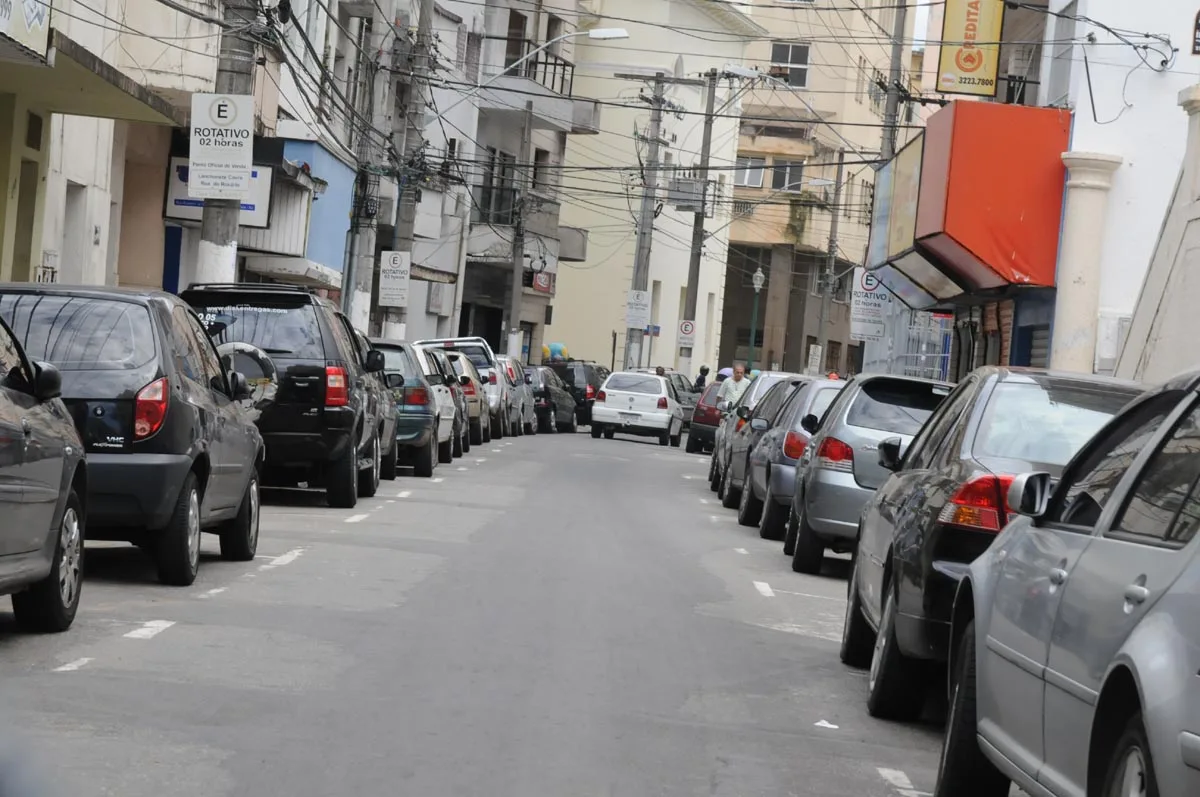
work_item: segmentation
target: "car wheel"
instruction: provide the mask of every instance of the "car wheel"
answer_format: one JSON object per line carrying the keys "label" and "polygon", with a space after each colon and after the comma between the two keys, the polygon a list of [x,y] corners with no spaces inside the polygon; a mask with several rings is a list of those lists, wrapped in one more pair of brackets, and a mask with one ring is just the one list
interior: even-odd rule
{"label": "car wheel", "polygon": [[791,522],[795,524],[796,530],[794,549],[792,556],[792,568],[794,572],[814,575],[819,574],[824,560],[824,544],[807,522],[804,512],[797,513],[793,504]]}
{"label": "car wheel", "polygon": [[906,657],[899,649],[895,631],[896,609],[895,590],[888,583],[885,587],[883,612],[873,651],[868,678],[868,712],[872,717],[901,721],[915,721],[919,716],[924,705],[925,689],[923,662]]}
{"label": "car wheel", "polygon": [[167,526],[159,532],[155,552],[159,581],[164,584],[175,586],[190,586],[194,581],[198,572],[201,529],[199,487],[195,472],[189,472],[184,482]]}
{"label": "car wheel", "polygon": [[872,653],[873,634],[863,615],[858,587],[857,569],[859,556],[856,551],[853,557],[851,573],[848,582],[847,606],[840,649],[841,662],[849,666],[862,669],[870,665]]}
{"label": "car wheel", "polygon": [[783,552],[785,556],[790,557],[794,555],[798,531],[797,530],[798,525],[796,515],[793,507],[789,506],[787,512],[788,513],[784,538]]}
{"label": "car wheel", "polygon": [[68,487],[67,500],[57,534],[57,539],[49,574],[23,591],[14,593],[11,598],[15,619],[20,629],[31,632],[62,632],[70,627],[76,615],[81,592],[84,553],[85,517],[83,505],[77,493]]}
{"label": "car wheel", "polygon": [[438,462],[442,464],[450,464],[453,460],[453,435],[452,438],[437,444],[437,454]]}
{"label": "car wheel", "polygon": [[710,458],[710,468],[708,477],[711,492],[717,492],[720,487],[720,472],[717,466],[717,461],[715,451]]}
{"label": "car wheel", "polygon": [[699,452],[701,448],[699,441],[689,433],[685,448],[685,452],[690,454]]}
{"label": "car wheel", "polygon": [[603,435],[606,440],[610,440],[614,439],[615,435],[615,429],[604,429]]}
{"label": "car wheel", "polygon": [[462,437],[458,424],[455,424],[452,434],[451,447],[452,458],[461,458],[464,453]]}
{"label": "car wheel", "polygon": [[[934,797],[957,797],[968,793],[975,797],[1008,797],[1011,783],[983,753],[979,746],[977,734],[977,701],[975,642],[975,625],[973,619],[964,630],[959,649],[937,778],[933,793]],[[1106,796],[1117,793],[1106,790],[1101,793]],[[1114,758],[1112,764],[1117,764],[1119,760]]]}
{"label": "car wheel", "polygon": [[1104,797],[1159,797],[1160,792],[1155,774],[1150,746],[1145,728],[1142,713],[1138,710],[1128,721],[1111,757],[1103,788],[1100,793]]}
{"label": "car wheel", "polygon": [[663,432],[659,437],[659,444],[664,447],[669,446],[671,436],[669,432]]}
{"label": "car wheel", "polygon": [[734,509],[738,507],[741,499],[742,490],[733,487],[731,475],[732,471],[732,464],[728,462],[723,470],[721,489],[718,497],[721,499],[723,508]]}
{"label": "car wheel", "polygon": [[590,434],[593,439],[599,439],[601,436],[603,430],[600,426],[596,424],[592,424],[590,430]]}
{"label": "car wheel", "polygon": [[758,526],[763,508],[763,502],[755,496],[750,472],[749,463],[747,463],[745,479],[739,501],[737,518],[739,525],[751,527]]}
{"label": "car wheel", "polygon": [[491,420],[490,427],[491,439],[496,440],[502,439],[503,435],[503,430],[501,420],[499,416]]}
{"label": "car wheel", "polygon": [[682,430],[680,433],[670,436],[670,446],[676,448],[680,447],[682,438]]}
{"label": "car wheel", "polygon": [[481,430],[481,438],[483,443],[490,443],[492,438],[492,425],[490,420],[485,424],[481,418],[479,422]]}
{"label": "car wheel", "polygon": [[397,470],[399,447],[393,434],[389,453],[382,458],[380,475],[382,479],[391,481],[395,479],[397,475]]}
{"label": "car wheel", "polygon": [[470,452],[471,445],[469,429],[470,423],[468,418],[467,424],[461,428],[461,449],[464,454]]}
{"label": "car wheel", "polygon": [[577,415],[572,411],[567,431],[568,433],[573,434],[577,433],[579,429],[579,421]]}
{"label": "car wheel", "polygon": [[787,519],[786,515],[787,509],[775,500],[770,477],[768,472],[766,494],[762,502],[762,507],[759,530],[761,539],[777,541],[783,539]]}
{"label": "car wheel", "polygon": [[355,449],[355,438],[347,440],[344,453],[329,464],[326,488],[327,503],[332,507],[339,508],[352,508],[356,505],[358,496],[357,487],[357,453]]}
{"label": "car wheel", "polygon": [[426,444],[416,451],[414,462],[414,476],[425,478],[432,477],[434,471],[436,467],[438,456],[437,458],[435,433],[431,432],[430,439]]}
{"label": "car wheel", "polygon": [[527,435],[536,435],[538,431],[537,425],[538,427],[536,416],[533,420],[526,419],[524,422],[524,433]]}
{"label": "car wheel", "polygon": [[485,442],[484,429],[481,419],[477,418],[469,421],[469,436],[471,445],[481,445]]}
{"label": "car wheel", "polygon": [[380,445],[377,434],[372,438],[371,449],[371,460],[368,468],[358,471],[358,497],[368,498],[373,497],[377,492],[380,481],[381,467],[381,458]]}
{"label": "car wheel", "polygon": [[252,561],[256,554],[259,531],[260,505],[259,478],[257,469],[253,469],[247,485],[237,516],[222,529],[219,538],[222,558],[231,561]]}

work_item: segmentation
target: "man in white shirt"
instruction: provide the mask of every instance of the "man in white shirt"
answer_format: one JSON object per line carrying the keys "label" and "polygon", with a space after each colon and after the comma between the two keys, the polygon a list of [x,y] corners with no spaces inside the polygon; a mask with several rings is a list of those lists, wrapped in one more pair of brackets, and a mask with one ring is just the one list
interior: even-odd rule
{"label": "man in white shirt", "polygon": [[745,367],[742,363],[734,366],[734,372],[732,378],[723,381],[719,389],[717,398],[718,402],[722,400],[728,401],[731,406],[737,404],[749,386],[751,380],[745,379]]}

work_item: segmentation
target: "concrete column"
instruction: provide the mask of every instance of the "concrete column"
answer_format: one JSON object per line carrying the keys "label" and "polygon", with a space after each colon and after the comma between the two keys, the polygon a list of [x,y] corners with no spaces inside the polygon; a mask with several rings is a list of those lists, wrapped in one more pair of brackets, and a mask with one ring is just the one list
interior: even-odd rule
{"label": "concrete column", "polygon": [[782,368],[786,343],[792,281],[793,249],[791,245],[781,246],[777,245],[772,247],[765,303],[763,338],[756,361],[762,370]]}
{"label": "concrete column", "polygon": [[1097,225],[1104,223],[1113,174],[1123,161],[1120,156],[1086,152],[1067,152],[1061,157],[1068,170],[1066,198],[1056,276],[1057,293],[1049,367],[1059,370],[1091,374],[1094,370],[1098,324],[1100,279],[1099,266],[1102,238],[1096,233]]}

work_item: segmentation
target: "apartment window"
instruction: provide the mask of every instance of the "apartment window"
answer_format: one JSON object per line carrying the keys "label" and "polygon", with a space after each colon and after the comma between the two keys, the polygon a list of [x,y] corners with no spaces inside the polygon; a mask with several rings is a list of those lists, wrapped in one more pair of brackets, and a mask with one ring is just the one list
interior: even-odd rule
{"label": "apartment window", "polygon": [[873,210],[873,184],[866,180],[862,180],[860,184],[860,197],[862,205],[861,215],[863,223],[867,224],[871,223]]}
{"label": "apartment window", "polygon": [[874,70],[872,76],[871,82],[868,88],[868,93],[870,100],[871,110],[878,115],[882,115],[885,106],[886,98],[886,92],[883,87],[887,82],[886,78],[883,73],[878,70]]}
{"label": "apartment window", "polygon": [[852,209],[855,204],[854,193],[855,195],[856,183],[852,180],[848,180],[845,185],[844,195],[842,198],[842,210],[844,218],[848,219],[852,219]]}
{"label": "apartment window", "polygon": [[455,67],[461,71],[465,68],[467,57],[467,33],[464,25],[458,24],[456,31],[456,48]]}
{"label": "apartment window", "polygon": [[[566,27],[566,23],[563,18],[553,15],[548,16],[545,42],[553,42],[561,37],[567,32]],[[562,41],[557,41],[549,46],[548,51],[551,55],[561,56]]]}
{"label": "apartment window", "polygon": [[756,157],[737,157],[733,184],[737,186],[761,188],[763,183],[763,171],[765,167],[765,159]]}
{"label": "apartment window", "polygon": [[457,166],[456,162],[457,154],[457,140],[454,138],[447,139],[445,155],[440,167],[440,173],[445,177],[451,176],[452,172],[457,173]]}
{"label": "apartment window", "polygon": [[804,161],[793,161],[776,159],[773,163],[772,176],[772,189],[777,191],[798,192],[802,191]]}
{"label": "apartment window", "polygon": [[478,83],[480,71],[480,64],[482,41],[482,34],[470,33],[466,37],[467,45],[465,61],[465,75],[468,82],[473,83]]}
{"label": "apartment window", "polygon": [[1077,2],[1071,2],[1064,7],[1054,21],[1054,39],[1048,84],[1047,104],[1053,106],[1065,105],[1069,98],[1072,62],[1076,29]]}
{"label": "apartment window", "polygon": [[789,86],[801,88],[806,87],[809,56],[809,44],[793,42],[773,42],[770,69],[770,75],[786,81]]}
{"label": "apartment window", "polygon": [[856,77],[856,89],[855,96],[858,103],[863,103],[867,85],[867,69],[866,58],[859,56]]}
{"label": "apartment window", "polygon": [[549,166],[550,168],[550,152],[540,148],[535,149],[532,176],[532,188],[536,190],[543,190],[549,187],[550,183]]}
{"label": "apartment window", "polygon": [[825,368],[827,372],[831,372],[839,370],[839,365],[841,358],[841,350],[842,346],[841,342],[835,341],[829,341],[827,350],[825,353]]}
{"label": "apartment window", "polygon": [[508,13],[508,22],[506,36],[506,44],[504,65],[506,69],[519,60],[525,55],[526,43],[527,17],[523,14],[510,9]]}

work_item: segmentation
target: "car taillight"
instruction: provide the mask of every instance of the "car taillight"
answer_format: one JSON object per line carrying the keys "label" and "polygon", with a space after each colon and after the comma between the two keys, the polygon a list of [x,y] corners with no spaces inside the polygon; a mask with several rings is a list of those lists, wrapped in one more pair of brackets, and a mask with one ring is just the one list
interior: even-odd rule
{"label": "car taillight", "polygon": [[510,380],[515,382],[516,378],[514,369],[510,366],[506,367],[508,376]]}
{"label": "car taillight", "polygon": [[1006,521],[1006,493],[1014,478],[1010,475],[997,476],[990,474],[974,478],[961,486],[939,513],[938,522],[946,525],[998,533]]}
{"label": "car taillight", "polygon": [[141,440],[152,436],[162,427],[168,407],[169,399],[169,385],[167,377],[163,377],[143,387],[137,394],[135,398],[134,427],[134,440]]}
{"label": "car taillight", "polygon": [[489,372],[488,380],[489,384],[494,385],[498,384],[498,379],[495,371]]}
{"label": "car taillight", "polygon": [[589,384],[586,388],[585,398],[588,400],[592,400],[596,398],[596,394],[595,390],[593,386]]}
{"label": "car taillight", "polygon": [[657,402],[657,409],[668,409],[668,402],[666,397],[660,397]]}
{"label": "car taillight", "polygon": [[404,402],[406,405],[419,406],[424,406],[429,404],[429,391],[424,387],[419,386],[415,387],[406,388],[404,392]]}
{"label": "car taillight", "polygon": [[327,407],[346,406],[349,400],[349,393],[346,372],[344,368],[335,366],[327,366],[325,370],[326,386],[326,399],[325,403]]}
{"label": "car taillight", "polygon": [[596,396],[595,401],[602,403],[606,401],[606,394],[604,390],[600,390]]}
{"label": "car taillight", "polygon": [[825,438],[821,443],[816,453],[818,467],[830,470],[846,472],[851,472],[853,468],[853,450],[851,446],[835,438]]}
{"label": "car taillight", "polygon": [[789,431],[785,437],[783,445],[783,452],[785,456],[791,459],[800,459],[803,455],[808,443],[808,439],[796,431]]}
{"label": "car taillight", "polygon": [[464,385],[462,386],[463,392],[466,396],[474,397],[476,394],[476,390],[473,381],[469,381]]}

